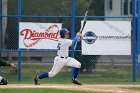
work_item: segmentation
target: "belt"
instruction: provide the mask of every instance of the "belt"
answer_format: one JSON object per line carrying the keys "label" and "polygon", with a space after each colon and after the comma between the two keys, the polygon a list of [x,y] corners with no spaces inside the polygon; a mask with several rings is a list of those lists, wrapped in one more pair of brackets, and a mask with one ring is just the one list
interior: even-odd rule
{"label": "belt", "polygon": [[59,56],[57,54],[58,57],[67,59],[67,57]]}

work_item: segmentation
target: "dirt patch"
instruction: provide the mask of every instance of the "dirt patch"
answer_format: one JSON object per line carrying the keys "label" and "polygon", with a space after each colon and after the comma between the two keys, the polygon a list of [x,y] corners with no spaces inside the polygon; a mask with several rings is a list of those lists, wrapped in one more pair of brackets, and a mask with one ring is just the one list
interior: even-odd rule
{"label": "dirt patch", "polygon": [[133,87],[140,87],[140,85],[126,85],[110,84],[89,84],[79,85],[81,86],[77,85],[61,84],[43,84],[35,86],[36,85],[30,84],[9,84],[7,85],[0,85],[0,88],[53,88],[58,89],[73,90],[88,91],[98,92],[113,93],[140,93],[140,91],[138,91],[130,89],[126,89],[126,88]]}

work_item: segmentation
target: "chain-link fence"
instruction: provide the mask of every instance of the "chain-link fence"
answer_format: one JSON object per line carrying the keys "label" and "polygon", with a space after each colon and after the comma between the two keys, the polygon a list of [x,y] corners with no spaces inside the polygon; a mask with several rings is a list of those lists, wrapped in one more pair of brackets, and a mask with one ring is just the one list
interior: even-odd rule
{"label": "chain-link fence", "polygon": [[[8,74],[6,68],[2,68],[1,71],[2,75],[5,75],[11,82],[17,80],[25,82],[32,82],[33,77],[44,72],[50,71],[57,51],[45,50],[24,49],[19,49],[19,22],[28,22],[51,23],[63,23],[63,28],[67,28],[70,32],[70,38],[73,38],[78,31],[80,30],[81,26],[81,20],[83,20],[86,10],[87,12],[87,7],[90,1],[91,0],[0,0],[0,16],[1,14],[0,21],[0,30],[1,30],[0,34],[1,40],[0,39],[1,57],[5,60],[9,60],[17,64],[18,68],[19,76],[12,76]],[[107,83],[114,82],[131,82],[132,78],[132,55],[116,55],[118,56],[112,55],[82,55],[81,50],[81,42],[79,42],[74,52],[71,47],[69,55],[76,58],[82,65],[80,71],[79,78],[82,82],[87,83],[100,83],[109,82]],[[92,0],[89,8],[88,15],[88,20],[96,21],[133,21],[133,15],[132,7],[134,0]],[[64,81],[71,81],[71,68],[66,68],[64,67],[56,77],[43,80],[49,83],[54,83],[58,82],[60,83],[64,83]],[[21,9],[20,11],[17,9]]]}

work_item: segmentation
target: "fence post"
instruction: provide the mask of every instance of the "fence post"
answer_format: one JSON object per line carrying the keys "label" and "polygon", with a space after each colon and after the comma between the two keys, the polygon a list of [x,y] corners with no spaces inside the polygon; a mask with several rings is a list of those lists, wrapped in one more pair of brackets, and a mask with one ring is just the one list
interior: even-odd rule
{"label": "fence post", "polygon": [[135,3],[136,0],[132,0],[132,81],[135,82],[136,82],[136,11],[135,7],[136,3],[135,5],[136,1]]}
{"label": "fence post", "polygon": [[[2,50],[2,0],[0,0],[0,50]],[[0,75],[1,73],[1,66],[0,68]],[[0,53],[0,58],[1,56],[1,51]]]}
{"label": "fence post", "polygon": [[137,32],[138,30],[137,34],[138,32],[137,37],[138,42],[137,40],[138,50],[138,67],[137,65],[138,69],[138,72],[140,72],[140,8],[139,10],[140,6],[140,0],[137,1],[138,5],[137,3],[138,16],[138,20],[137,24],[138,22],[137,27]]}
{"label": "fence post", "polygon": [[[2,50],[2,0],[0,0],[0,50]],[[0,56],[1,58],[1,54],[0,52]]]}
{"label": "fence post", "polygon": [[[71,2],[71,38],[75,38],[74,37],[75,31],[74,33],[75,29],[75,0],[71,0],[72,4]],[[74,49],[74,45],[72,45],[71,57],[75,58],[73,57],[75,57]]]}
{"label": "fence post", "polygon": [[[75,31],[74,33],[75,29],[75,0],[71,0],[72,3],[71,8],[71,38],[75,38],[74,37]],[[73,58],[75,54],[74,53],[74,44],[72,47],[72,51],[71,55]]]}
{"label": "fence post", "polygon": [[[21,50],[19,48],[19,44],[18,46],[18,81],[21,81]],[[19,31],[19,22],[21,22],[21,0],[18,0],[18,36],[20,34]],[[19,38],[19,36],[17,37]],[[19,40],[20,39],[18,39],[18,40]]]}

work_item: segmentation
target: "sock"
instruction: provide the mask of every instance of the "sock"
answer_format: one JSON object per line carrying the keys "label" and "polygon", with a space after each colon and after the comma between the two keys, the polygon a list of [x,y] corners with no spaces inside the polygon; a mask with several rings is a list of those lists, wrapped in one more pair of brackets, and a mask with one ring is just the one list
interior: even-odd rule
{"label": "sock", "polygon": [[79,68],[77,68],[73,67],[72,70],[72,78],[74,81],[77,77],[79,72]]}
{"label": "sock", "polygon": [[37,77],[40,79],[49,77],[48,74],[48,72],[44,72],[46,73],[43,73]]}

